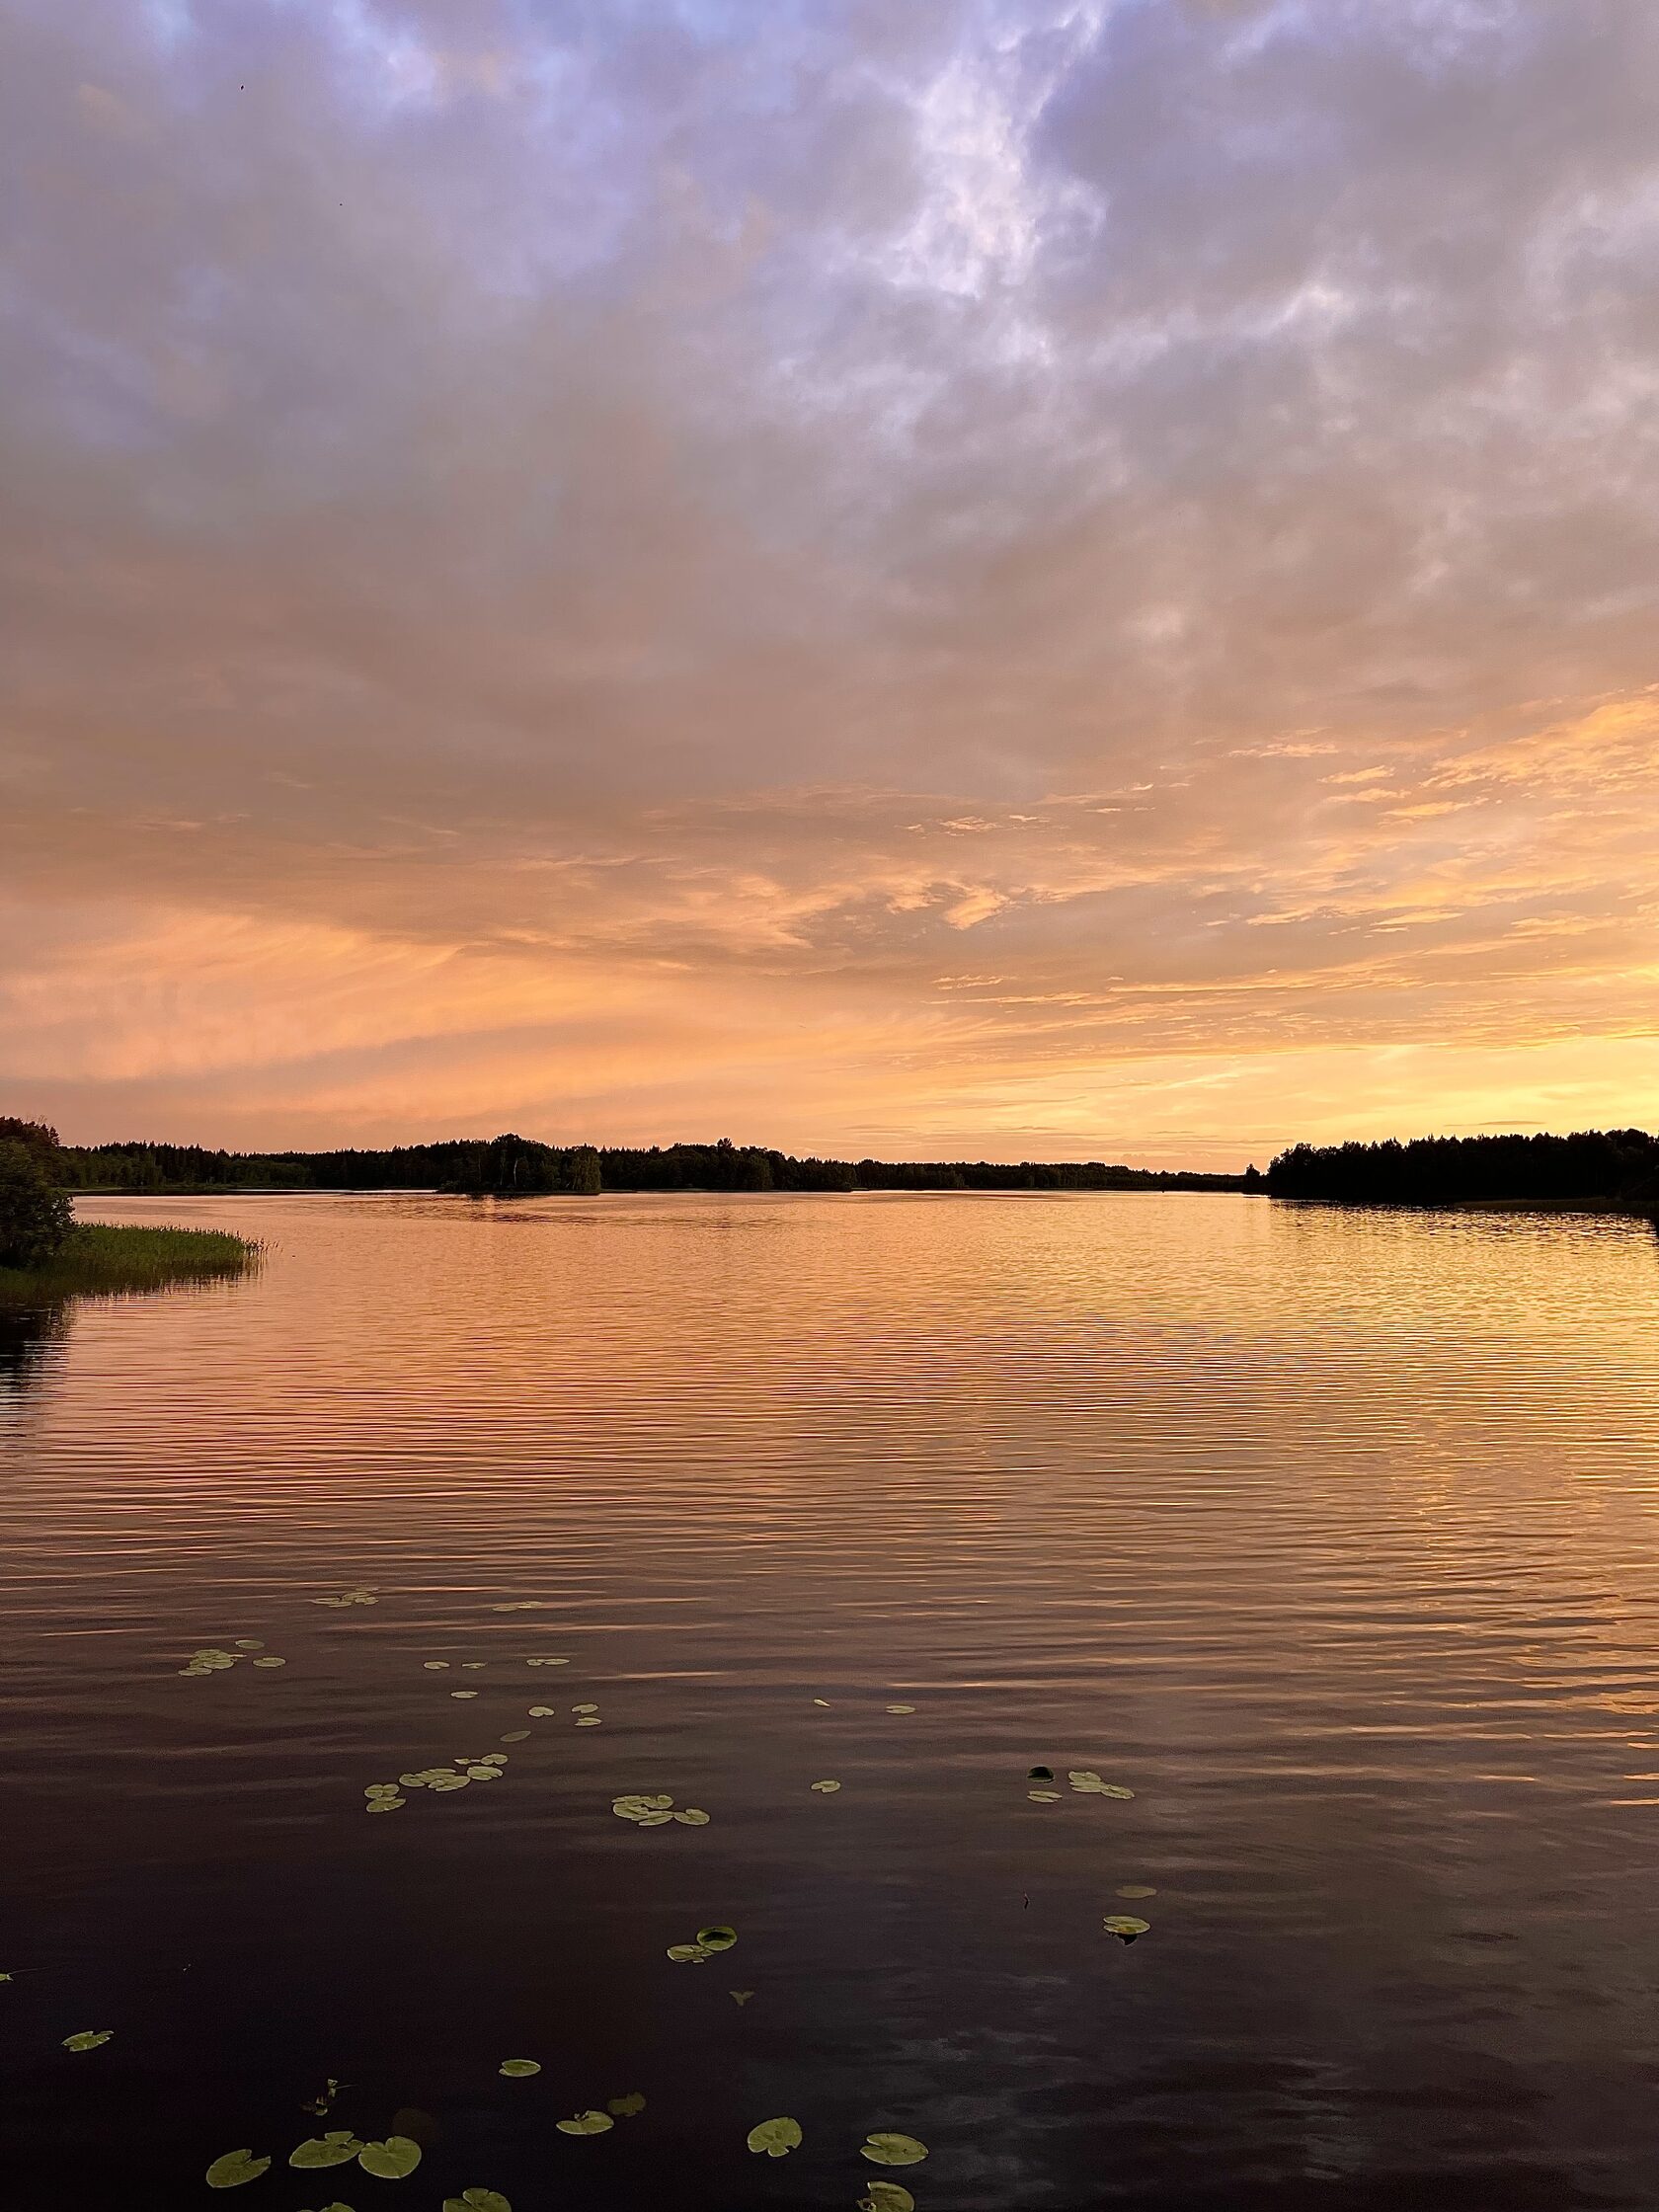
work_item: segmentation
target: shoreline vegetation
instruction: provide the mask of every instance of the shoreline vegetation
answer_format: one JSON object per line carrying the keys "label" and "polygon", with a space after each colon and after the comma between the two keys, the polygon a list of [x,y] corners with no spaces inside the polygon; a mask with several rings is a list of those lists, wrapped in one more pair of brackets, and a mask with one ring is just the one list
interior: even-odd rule
{"label": "shoreline vegetation", "polygon": [[1655,1214],[1659,1209],[1659,1138],[1635,1129],[1557,1136],[1542,1134],[1418,1139],[1321,1147],[1300,1145],[1272,1159],[1264,1187],[1273,1198],[1355,1205]]}
{"label": "shoreline vegetation", "polygon": [[244,1275],[257,1266],[260,1250],[257,1242],[226,1231],[174,1227],[83,1224],[72,1226],[54,1252],[31,1267],[0,1266],[0,1310],[57,1304],[74,1298],[132,1295]]}

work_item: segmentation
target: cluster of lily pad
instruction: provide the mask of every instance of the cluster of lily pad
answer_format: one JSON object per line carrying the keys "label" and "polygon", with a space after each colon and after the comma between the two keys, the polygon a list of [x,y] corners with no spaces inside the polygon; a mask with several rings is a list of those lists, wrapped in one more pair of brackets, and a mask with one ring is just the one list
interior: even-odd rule
{"label": "cluster of lily pad", "polygon": [[697,1807],[675,1808],[672,1796],[668,1794],[623,1793],[612,1800],[612,1813],[642,1828],[662,1827],[673,1823],[696,1827],[709,1825],[711,1815]]}
{"label": "cluster of lily pad", "polygon": [[232,1648],[227,1650],[219,1647],[201,1647],[192,1653],[186,1665],[176,1672],[184,1676],[200,1677],[231,1669],[243,1658],[253,1656],[254,1666],[267,1669],[280,1667],[287,1663],[282,1658],[267,1654],[262,1640],[253,1638],[236,1638]]}
{"label": "cluster of lily pad", "polygon": [[[422,2147],[410,2137],[393,2134],[380,2141],[358,2139],[350,2129],[335,2129],[302,2142],[289,2154],[288,2165],[297,2170],[322,2170],[355,2162],[366,2172],[380,2179],[406,2178],[422,2161]],[[257,2156],[246,2147],[219,2156],[206,2168],[205,2180],[209,2188],[222,2189],[249,2183],[264,2174],[273,2163],[269,2155]]]}
{"label": "cluster of lily pad", "polygon": [[507,1754],[496,1752],[474,1759],[461,1757],[448,1766],[435,1766],[403,1774],[396,1783],[379,1783],[368,1785],[364,1788],[365,1809],[370,1812],[395,1810],[407,1803],[407,1799],[401,1792],[406,1789],[425,1788],[440,1794],[466,1787],[475,1782],[492,1781],[498,1778],[509,1762]]}
{"label": "cluster of lily pad", "polygon": [[[1095,1795],[1126,1801],[1133,1800],[1136,1791],[1125,1785],[1106,1781],[1093,1770],[1068,1770],[1066,1778],[1073,1793]],[[1029,1787],[1027,1794],[1032,1802],[1048,1803],[1062,1801],[1064,1793],[1052,1786]],[[1028,1781],[1044,1784],[1052,1783],[1055,1778],[1052,1770],[1044,1765],[1029,1769]]]}
{"label": "cluster of lily pad", "polygon": [[356,1586],[340,1594],[319,1596],[311,1600],[313,1604],[323,1607],[336,1609],[356,1605],[372,1605],[378,1603],[377,1598],[371,1589],[361,1586]]}
{"label": "cluster of lily pad", "polygon": [[714,1925],[699,1930],[696,1938],[690,1942],[677,1943],[668,1946],[667,1957],[676,1962],[702,1963],[710,1957],[734,1947],[738,1940],[737,1931],[730,1926]]}
{"label": "cluster of lily pad", "polygon": [[556,2122],[559,2131],[573,2136],[595,2135],[610,2131],[617,2118],[633,2117],[645,2109],[646,2100],[642,2093],[635,2092],[607,2100],[604,2110],[591,2109]]}
{"label": "cluster of lily pad", "polygon": [[[928,2147],[915,2137],[896,2131],[878,2131],[868,2135],[859,2153],[870,2164],[899,2168],[920,2164],[928,2155]],[[746,2136],[750,2152],[778,2160],[800,2146],[804,2135],[799,2122],[792,2117],[782,2116],[759,2122]],[[913,2212],[913,2198],[900,2184],[872,2183],[863,2204],[874,2208],[874,2212]]]}

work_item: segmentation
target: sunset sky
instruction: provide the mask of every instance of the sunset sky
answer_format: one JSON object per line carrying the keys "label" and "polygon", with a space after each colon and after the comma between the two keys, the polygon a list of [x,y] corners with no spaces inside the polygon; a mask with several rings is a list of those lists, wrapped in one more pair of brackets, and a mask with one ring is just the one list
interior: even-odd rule
{"label": "sunset sky", "polygon": [[139,1136],[262,1147],[518,1131],[557,1142],[731,1138],[832,1152],[1241,1165],[1299,1138],[1659,1123],[1659,5],[1606,0],[0,0],[0,125],[7,151],[0,391],[0,1110],[46,1117],[72,1142]]}

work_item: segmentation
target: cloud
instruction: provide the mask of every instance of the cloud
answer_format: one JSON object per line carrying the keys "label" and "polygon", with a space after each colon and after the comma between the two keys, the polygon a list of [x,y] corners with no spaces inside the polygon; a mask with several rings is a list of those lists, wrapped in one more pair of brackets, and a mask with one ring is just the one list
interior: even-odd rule
{"label": "cloud", "polygon": [[[1063,1096],[1117,1100],[1090,1144],[1226,1148],[1230,1121],[1178,1125],[1115,1073],[1318,1055],[1418,1123],[1464,1099],[1502,1115],[1500,1074],[1580,1037],[1608,1084],[1579,1108],[1624,1123],[1659,1103],[1622,1089],[1652,991],[1655,563],[1659,18],[1612,0],[1195,5],[1185,0],[792,0],[765,11],[254,0],[236,10],[13,0],[1,28],[0,125],[28,183],[5,217],[0,854],[20,907],[0,948],[7,1084],[91,1135],[157,1126],[422,1127],[452,1112],[561,1133],[587,1113],[834,1146],[861,1126],[911,1151],[976,1123],[1080,1143]],[[1405,1045],[1423,1055],[1409,1096],[1367,1056]],[[971,942],[983,986],[943,988]]]}

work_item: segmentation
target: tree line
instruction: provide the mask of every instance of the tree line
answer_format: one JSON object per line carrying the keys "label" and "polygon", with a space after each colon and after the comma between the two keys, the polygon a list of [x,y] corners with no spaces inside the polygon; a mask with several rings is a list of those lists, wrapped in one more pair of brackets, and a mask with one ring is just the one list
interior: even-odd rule
{"label": "tree line", "polygon": [[1659,1204],[1659,1139],[1635,1129],[1553,1134],[1428,1138],[1323,1146],[1300,1145],[1277,1155],[1269,1165],[1265,1185],[1271,1196],[1294,1199],[1420,1205],[1495,1202],[1648,1206]]}
{"label": "tree line", "polygon": [[740,1146],[729,1141],[645,1147],[555,1146],[510,1133],[488,1141],[459,1141],[390,1147],[248,1153],[192,1146],[132,1141],[91,1147],[60,1146],[51,1130],[0,1118],[0,1141],[30,1129],[58,1185],[71,1190],[161,1194],[220,1190],[423,1189],[488,1195],[596,1194],[601,1191],[716,1190],[721,1191],[1229,1189],[1260,1187],[1261,1177],[1146,1170],[1106,1163],[892,1162],[800,1157],[766,1146]]}

